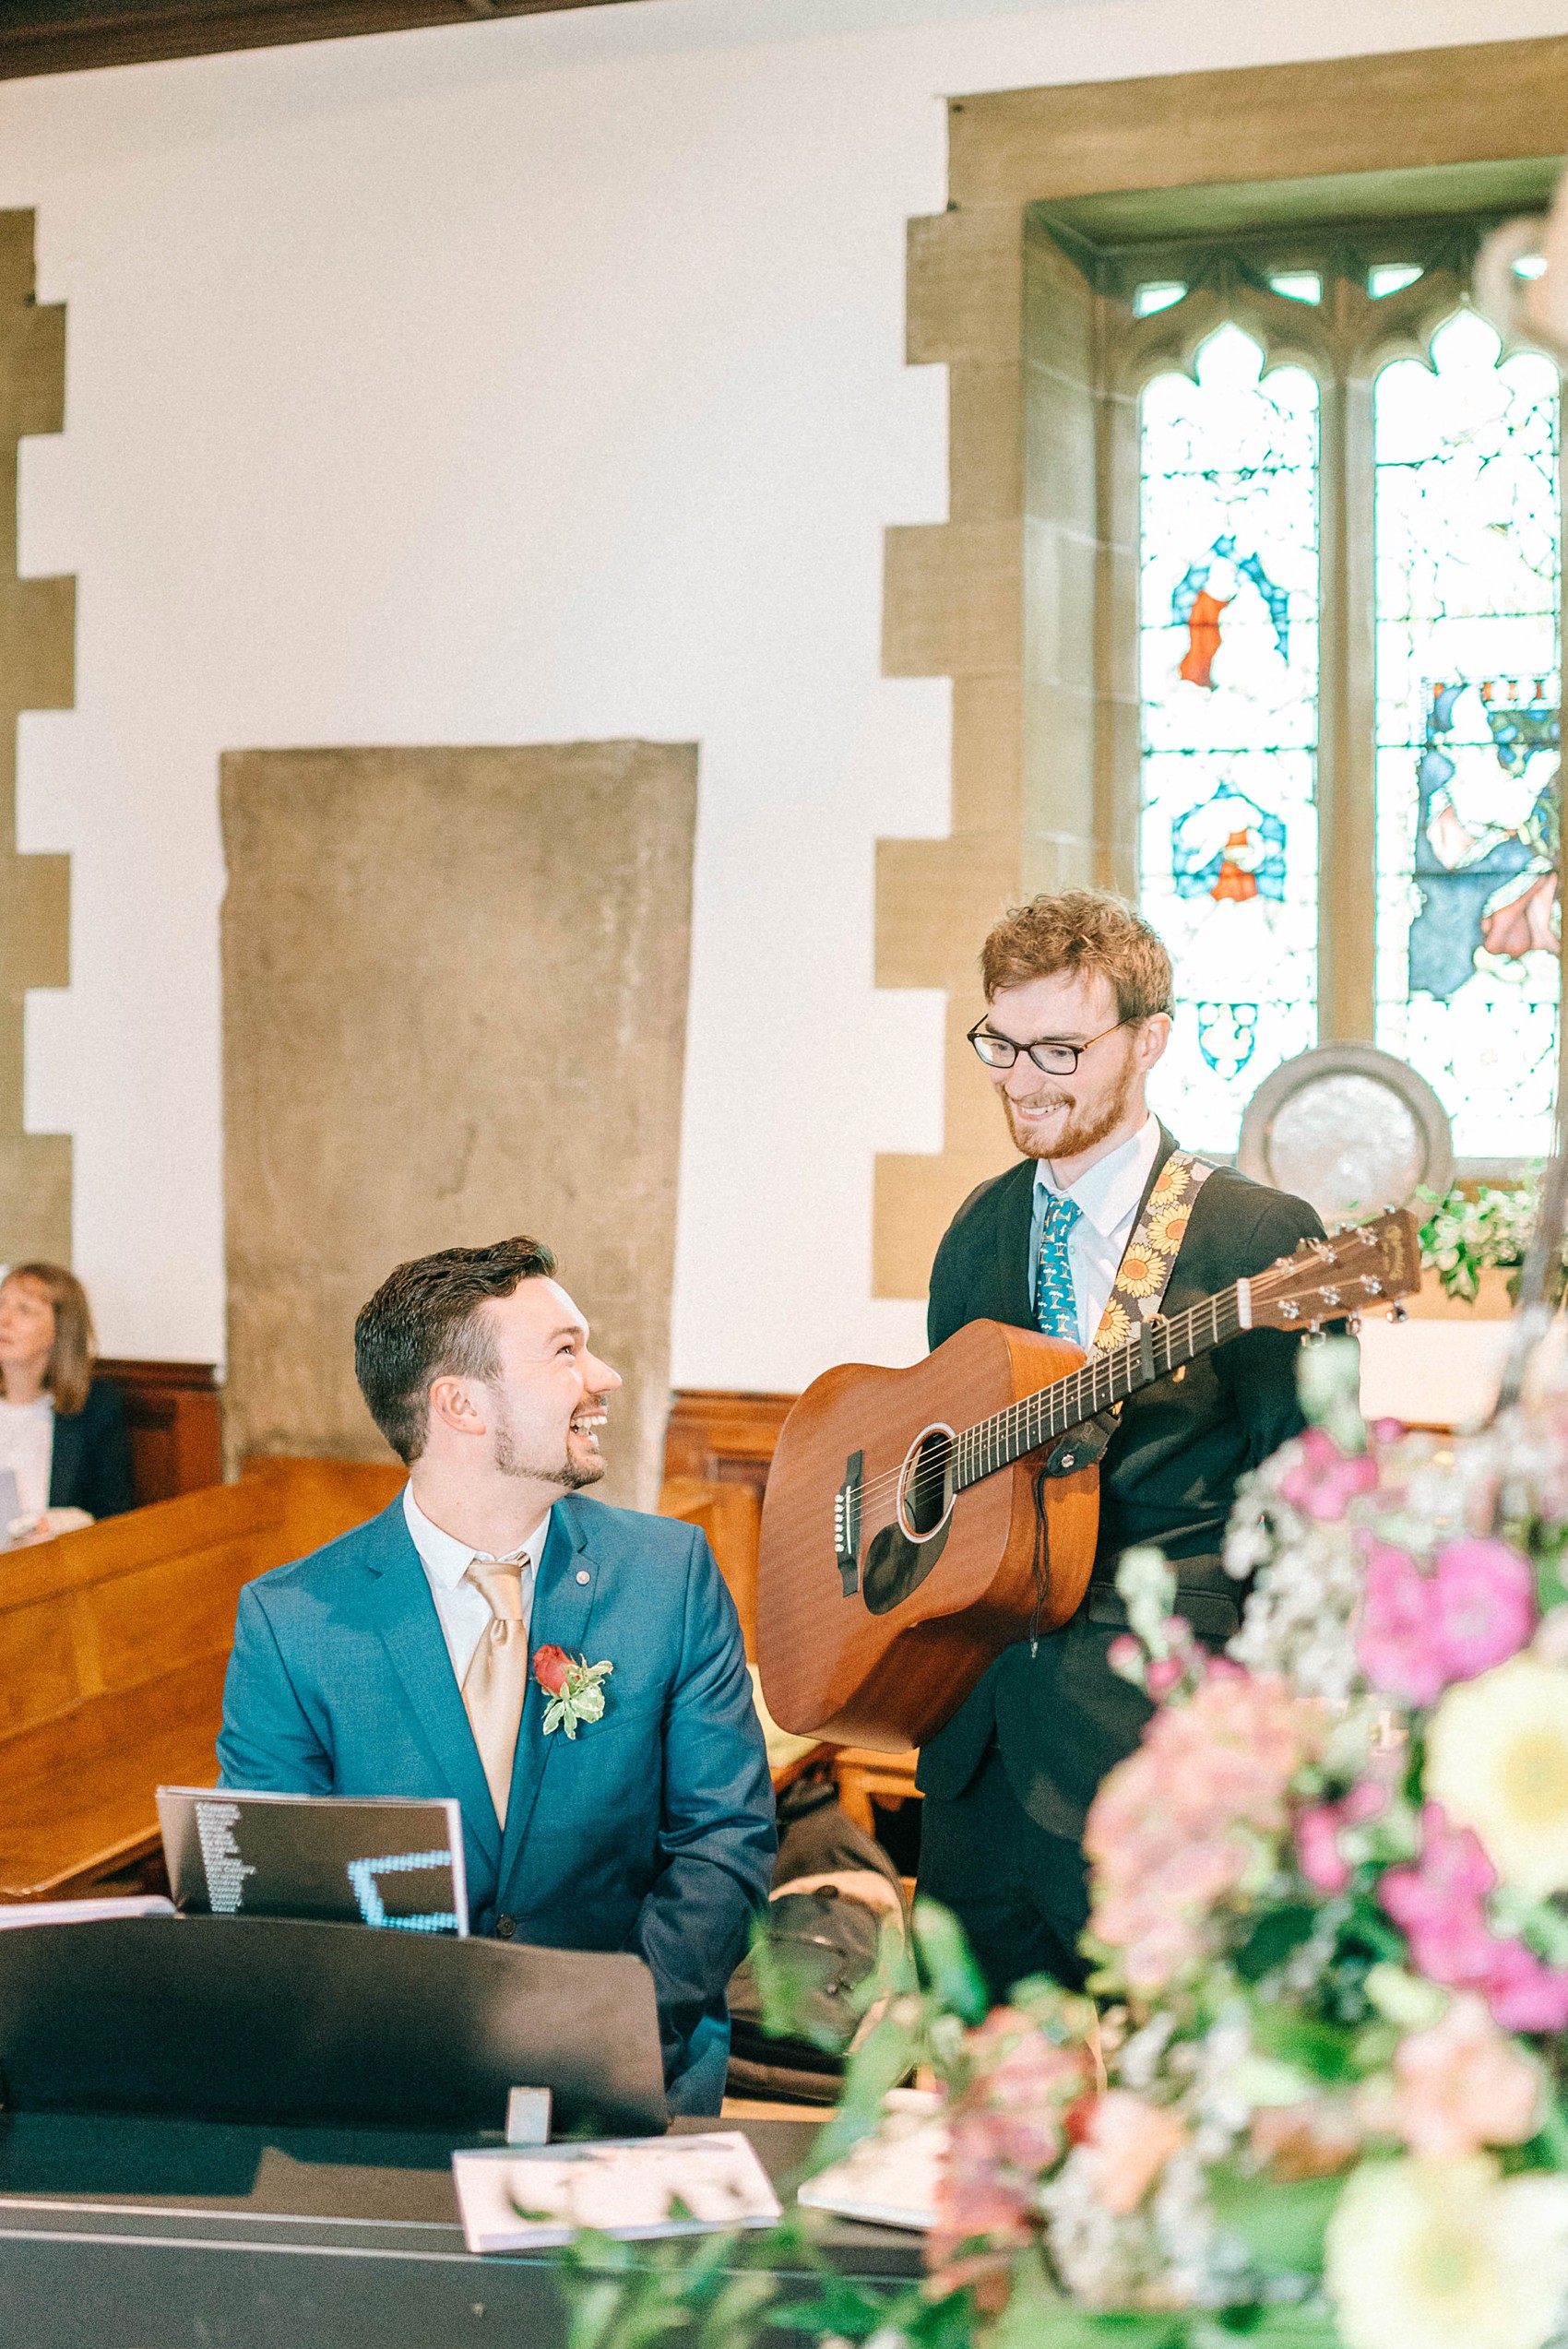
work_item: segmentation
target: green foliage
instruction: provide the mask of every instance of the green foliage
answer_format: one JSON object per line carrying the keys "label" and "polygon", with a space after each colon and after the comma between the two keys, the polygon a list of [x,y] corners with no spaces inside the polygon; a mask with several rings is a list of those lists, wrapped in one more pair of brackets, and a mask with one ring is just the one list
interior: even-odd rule
{"label": "green foliage", "polygon": [[1284,1904],[1263,1915],[1235,1958],[1236,1969],[1245,1982],[1255,1983],[1283,1963],[1296,1948],[1311,1938],[1318,1921],[1316,1909],[1303,1904]]}
{"label": "green foliage", "polygon": [[[1517,1272],[1525,1261],[1537,1210],[1538,1181],[1503,1186],[1480,1183],[1468,1192],[1455,1185],[1443,1196],[1423,1187],[1416,1194],[1429,1211],[1420,1231],[1422,1268],[1435,1271],[1446,1295],[1469,1303],[1478,1296],[1480,1272],[1492,1266]],[[1561,1302],[1568,1278],[1568,1269],[1561,1260],[1551,1287],[1554,1301]],[[1516,1295],[1517,1276],[1509,1285],[1511,1299]]]}
{"label": "green foliage", "polygon": [[1329,2084],[1346,2082],[1359,2077],[1361,2068],[1357,2057],[1357,2033],[1351,2028],[1311,2017],[1286,2006],[1268,2004],[1253,2008],[1253,2035],[1259,2051]]}
{"label": "green foliage", "polygon": [[1232,2165],[1218,2165],[1208,2172],[1209,2200],[1218,2224],[1244,2245],[1250,2260],[1264,2275],[1316,2275],[1322,2270],[1324,2231],[1344,2181],[1338,2176],[1277,2184],[1242,2171]]}
{"label": "green foliage", "polygon": [[957,2015],[965,2024],[975,2026],[984,2020],[990,2004],[986,1984],[971,1955],[960,1926],[949,1911],[932,1901],[918,1900],[913,1909],[913,1932],[921,1983],[944,2010]]}

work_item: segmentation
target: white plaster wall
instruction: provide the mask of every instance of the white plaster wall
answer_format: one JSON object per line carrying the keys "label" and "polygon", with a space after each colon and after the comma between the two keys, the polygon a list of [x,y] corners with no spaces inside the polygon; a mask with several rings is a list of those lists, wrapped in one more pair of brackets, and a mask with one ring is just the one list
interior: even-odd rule
{"label": "white plaster wall", "polygon": [[[879,678],[881,529],[944,514],[944,377],[903,367],[904,220],[944,203],[944,96],[954,92],[1563,31],[1568,0],[1323,0],[1310,12],[1277,0],[1036,0],[1004,14],[973,0],[640,0],[642,5],[0,85],[0,205],[38,208],[41,298],[68,303],[67,432],[22,454],[22,568],[79,575],[77,707],[22,720],[21,845],[74,856],[72,989],[30,1000],[28,1123],[76,1137],[76,1254],[113,1353],[217,1358],[223,1343],[217,760],[225,748],[647,736],[699,741],[702,799],[673,1367],[679,1383],[792,1387],[845,1357],[907,1360],[921,1350],[921,1309],[869,1296],[873,1154],[939,1144],[938,1002],[872,990],[873,840],[945,827],[946,686]],[[590,1050],[594,972],[580,986]]]}

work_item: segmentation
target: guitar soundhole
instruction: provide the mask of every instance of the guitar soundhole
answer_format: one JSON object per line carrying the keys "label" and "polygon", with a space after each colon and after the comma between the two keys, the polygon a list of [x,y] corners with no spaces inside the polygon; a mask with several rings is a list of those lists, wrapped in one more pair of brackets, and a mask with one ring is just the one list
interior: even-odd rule
{"label": "guitar soundhole", "polygon": [[901,1472],[897,1518],[871,1540],[861,1578],[861,1594],[869,1612],[878,1615],[889,1612],[919,1587],[942,1556],[950,1528],[953,1496],[951,1479],[953,1436],[948,1429],[930,1430],[911,1450]]}

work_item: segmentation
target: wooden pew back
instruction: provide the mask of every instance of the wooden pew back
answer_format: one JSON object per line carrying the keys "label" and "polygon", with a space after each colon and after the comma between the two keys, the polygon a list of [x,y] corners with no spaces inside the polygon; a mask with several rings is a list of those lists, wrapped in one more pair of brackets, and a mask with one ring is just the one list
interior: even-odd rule
{"label": "wooden pew back", "polygon": [[306,1459],[262,1462],[235,1485],[211,1487],[0,1558],[0,1901],[68,1896],[148,1854],[158,1842],[153,1790],[160,1783],[210,1784],[238,1590],[254,1576],[299,1557],[374,1514],[400,1489],[404,1473],[395,1466]]}

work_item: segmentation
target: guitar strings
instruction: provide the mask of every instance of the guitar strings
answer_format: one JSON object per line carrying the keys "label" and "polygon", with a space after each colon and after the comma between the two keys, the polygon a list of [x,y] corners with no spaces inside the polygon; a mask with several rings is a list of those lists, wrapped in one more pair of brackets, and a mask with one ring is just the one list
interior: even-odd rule
{"label": "guitar strings", "polygon": [[[905,1489],[906,1501],[921,1500],[942,1489],[956,1461],[955,1491],[966,1489],[1088,1420],[1148,1381],[1140,1379],[1144,1347],[1134,1338],[1103,1353],[1091,1350],[1078,1369],[954,1436],[948,1462],[917,1469]],[[1155,1382],[1240,1332],[1239,1294],[1234,1286],[1174,1316],[1155,1315],[1148,1323],[1156,1364]],[[1050,1406],[1046,1424],[1028,1441],[1022,1441],[1033,1415],[1068,1389],[1075,1389],[1071,1405],[1076,1414],[1056,1427],[1054,1405]],[[904,1464],[860,1487],[858,1503],[879,1502],[902,1483]],[[1262,1301],[1267,1272],[1252,1277],[1253,1302]],[[1362,1226],[1357,1235],[1363,1244],[1377,1245],[1377,1227]],[[1103,1370],[1108,1391],[1103,1404],[1095,1398]],[[1317,1267],[1320,1273],[1337,1269],[1331,1257],[1324,1257]],[[1200,1346],[1199,1322],[1210,1323],[1210,1336]],[[1178,1345],[1188,1348],[1180,1363],[1175,1357]],[[1087,1410],[1081,1409],[1086,1383],[1089,1399]],[[1119,1396],[1118,1378],[1126,1381]]]}
{"label": "guitar strings", "polygon": [[[1087,1420],[1117,1400],[1117,1380],[1125,1380],[1123,1394],[1135,1391],[1144,1351],[1136,1339],[1107,1351],[1090,1354],[1075,1370],[955,1435],[952,1445],[965,1489]],[[1199,1352],[1199,1322],[1212,1325],[1206,1346],[1216,1346],[1240,1329],[1239,1318],[1221,1334],[1219,1321],[1229,1323],[1239,1302],[1234,1286],[1174,1317],[1157,1316],[1149,1324],[1158,1380],[1178,1367],[1177,1347],[1186,1346],[1184,1361],[1191,1362]],[[949,1470],[946,1463],[918,1469],[904,1489],[907,1501],[928,1497],[944,1486]],[[885,1498],[903,1480],[903,1463],[863,1484],[858,1494],[861,1505]],[[1071,1388],[1073,1415],[1057,1427],[1051,1397],[1063,1396]],[[1032,1416],[1037,1418],[1047,1406],[1046,1423],[1031,1441],[1022,1441]],[[1107,1389],[1103,1403],[1096,1398],[1102,1377]]]}

